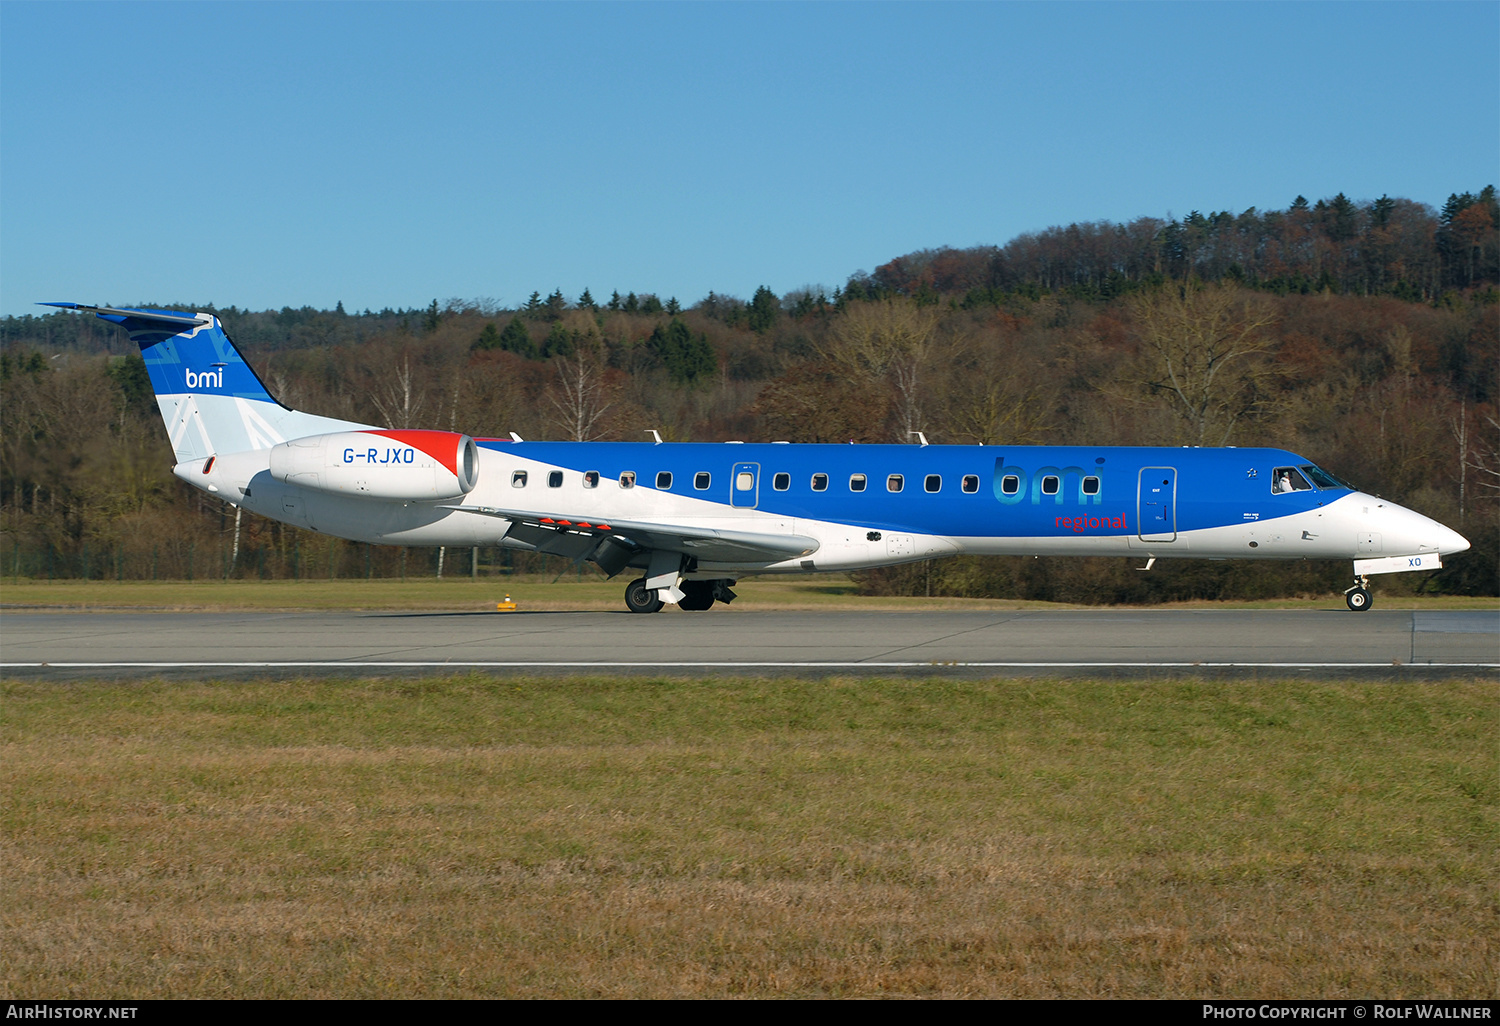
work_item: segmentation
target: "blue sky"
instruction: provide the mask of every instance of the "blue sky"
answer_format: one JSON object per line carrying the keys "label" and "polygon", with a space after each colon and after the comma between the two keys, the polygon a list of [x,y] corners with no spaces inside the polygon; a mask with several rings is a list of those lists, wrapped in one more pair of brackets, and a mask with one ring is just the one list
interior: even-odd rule
{"label": "blue sky", "polygon": [[840,286],[850,274],[922,247],[983,245],[1066,222],[1287,206],[1293,198],[1402,196],[1439,206],[1452,191],[1476,190],[1500,179],[1500,3],[818,3],[694,4],[34,3],[3,0],[0,4],[0,315],[36,312],[36,300],[371,308],[485,297],[514,306],[534,291],[653,292],[692,304],[712,290],[748,298],[762,283],[781,293],[810,283]]}

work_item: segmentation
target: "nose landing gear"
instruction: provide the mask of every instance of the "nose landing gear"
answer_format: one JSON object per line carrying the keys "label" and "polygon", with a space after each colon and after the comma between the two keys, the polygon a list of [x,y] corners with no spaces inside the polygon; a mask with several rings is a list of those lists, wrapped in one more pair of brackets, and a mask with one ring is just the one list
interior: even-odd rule
{"label": "nose landing gear", "polygon": [[1373,598],[1369,589],[1367,576],[1362,576],[1357,579],[1355,584],[1344,592],[1347,606],[1351,611],[1360,612],[1369,610],[1373,603]]}

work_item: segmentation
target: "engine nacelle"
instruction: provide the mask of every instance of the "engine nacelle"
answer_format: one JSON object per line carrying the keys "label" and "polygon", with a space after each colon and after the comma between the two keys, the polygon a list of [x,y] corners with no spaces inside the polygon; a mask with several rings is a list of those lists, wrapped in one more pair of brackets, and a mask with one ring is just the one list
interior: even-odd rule
{"label": "engine nacelle", "polygon": [[428,430],[369,430],[311,436],[278,444],[270,450],[269,471],[274,480],[335,494],[393,500],[435,500],[459,498],[472,490],[477,480],[478,452],[473,438],[462,433]]}

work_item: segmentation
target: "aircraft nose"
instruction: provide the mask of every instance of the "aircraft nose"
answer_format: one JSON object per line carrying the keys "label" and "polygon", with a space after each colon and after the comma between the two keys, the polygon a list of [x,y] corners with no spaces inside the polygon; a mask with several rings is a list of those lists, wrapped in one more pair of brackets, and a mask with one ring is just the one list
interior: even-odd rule
{"label": "aircraft nose", "polygon": [[1437,543],[1440,554],[1445,555],[1455,554],[1468,550],[1471,546],[1469,541],[1457,532],[1440,524],[1436,524],[1438,536]]}
{"label": "aircraft nose", "polygon": [[1470,542],[1457,532],[1435,520],[1402,507],[1395,507],[1396,513],[1395,520],[1398,533],[1404,533],[1415,545],[1415,551],[1429,551],[1435,548],[1442,556],[1462,552],[1470,548]]}
{"label": "aircraft nose", "polygon": [[1372,529],[1380,532],[1383,537],[1384,552],[1388,554],[1414,554],[1436,552],[1444,556],[1464,552],[1470,548],[1470,542],[1457,532],[1437,521],[1413,510],[1373,497],[1367,497],[1372,506],[1365,507],[1371,515],[1367,521]]}

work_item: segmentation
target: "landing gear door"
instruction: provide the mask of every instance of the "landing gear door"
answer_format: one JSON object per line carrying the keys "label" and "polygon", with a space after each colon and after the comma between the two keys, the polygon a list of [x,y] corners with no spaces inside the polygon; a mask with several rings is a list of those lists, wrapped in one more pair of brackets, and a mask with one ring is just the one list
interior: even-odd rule
{"label": "landing gear door", "polygon": [[731,489],[731,506],[742,508],[755,508],[758,502],[759,463],[735,463],[732,469],[730,485]]}
{"label": "landing gear door", "polygon": [[1176,480],[1176,468],[1158,467],[1147,467],[1140,469],[1138,483],[1138,527],[1140,539],[1146,542],[1173,542],[1176,538],[1175,502]]}

